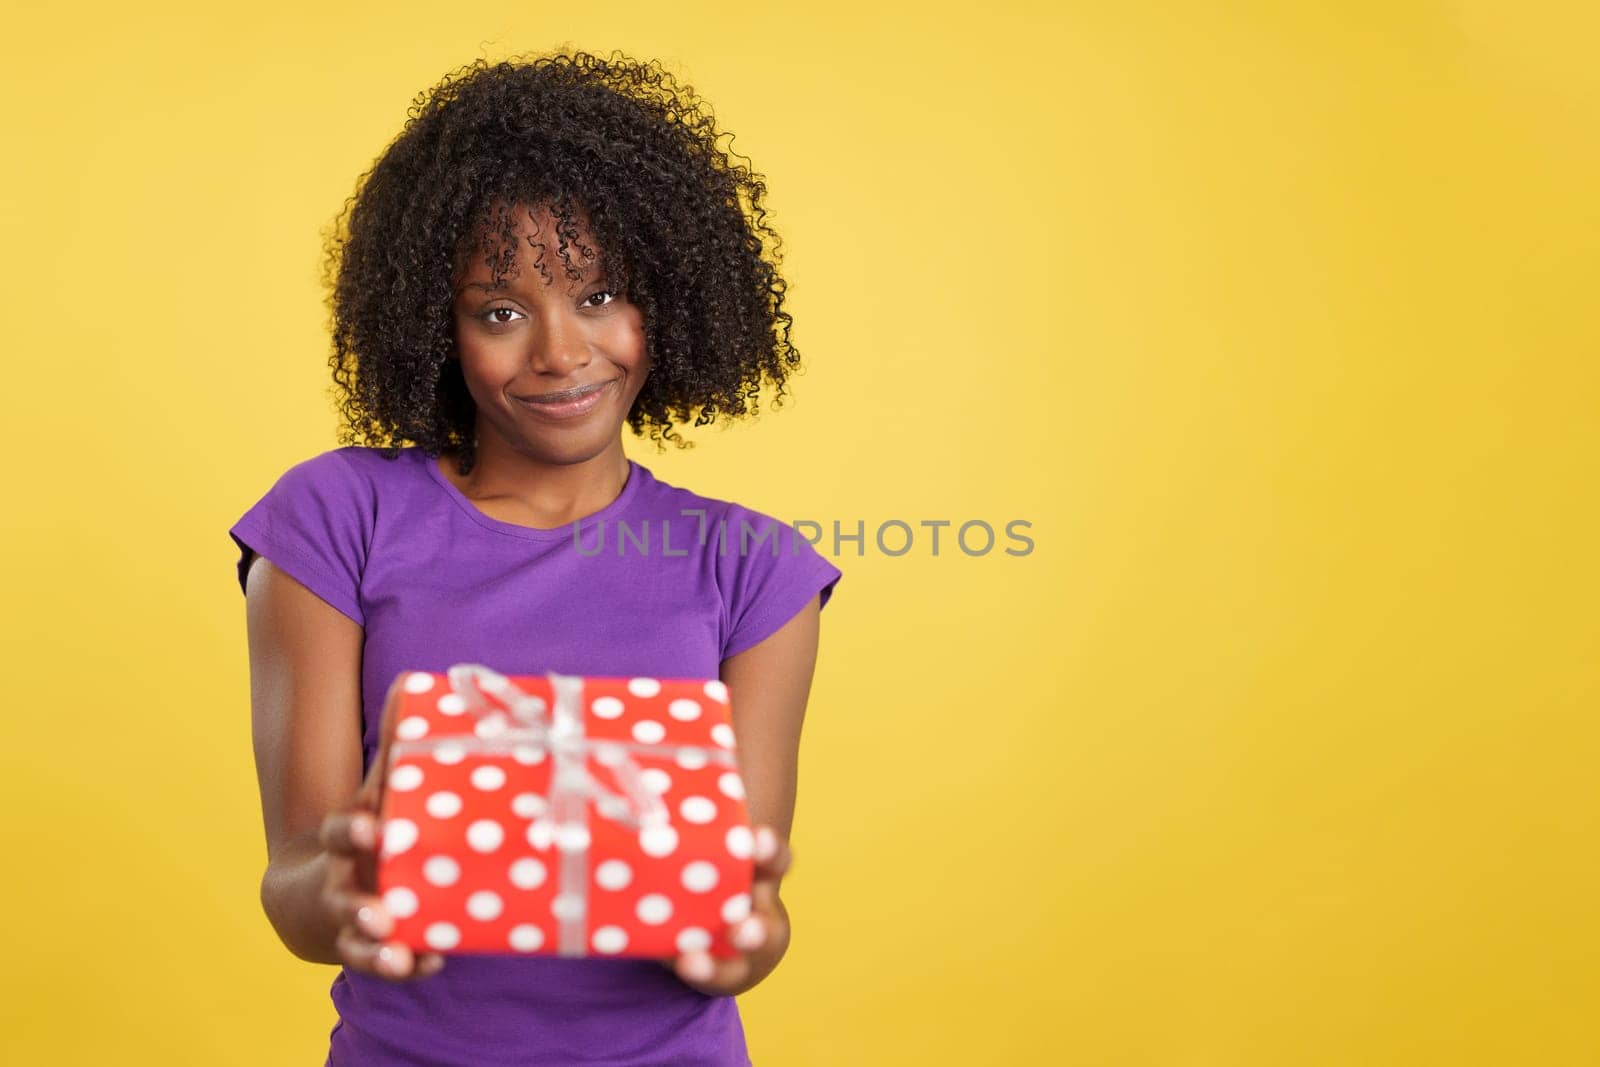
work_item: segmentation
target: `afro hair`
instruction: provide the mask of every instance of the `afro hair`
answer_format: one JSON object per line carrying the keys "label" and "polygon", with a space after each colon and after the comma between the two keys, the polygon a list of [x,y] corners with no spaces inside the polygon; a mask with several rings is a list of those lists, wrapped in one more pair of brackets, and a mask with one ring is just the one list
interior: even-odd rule
{"label": "afro hair", "polygon": [[775,387],[774,408],[783,405],[786,379],[801,366],[782,299],[781,240],[766,221],[764,178],[721,147],[711,108],[658,64],[578,51],[478,61],[455,70],[416,97],[401,131],[359,182],[324,240],[324,266],[333,350],[330,359],[342,420],[340,442],[373,444],[389,454],[408,441],[432,455],[456,448],[463,475],[475,462],[475,406],[452,352],[454,288],[467,255],[484,254],[500,275],[516,237],[516,220],[504,205],[548,205],[558,221],[565,272],[577,276],[566,249],[585,221],[603,267],[641,312],[651,370],[625,420],[635,435],[690,446],[673,428],[757,416],[763,387]]}

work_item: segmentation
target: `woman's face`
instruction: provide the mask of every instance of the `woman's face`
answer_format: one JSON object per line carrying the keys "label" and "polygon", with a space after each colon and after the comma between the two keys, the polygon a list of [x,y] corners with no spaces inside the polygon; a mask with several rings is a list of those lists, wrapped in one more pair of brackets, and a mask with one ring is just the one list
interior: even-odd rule
{"label": "woman's face", "polygon": [[465,264],[455,284],[454,319],[456,347],[466,385],[476,405],[480,449],[486,433],[496,434],[513,450],[548,463],[568,464],[590,459],[611,446],[620,447],[620,430],[649,370],[641,312],[597,272],[596,257],[584,258],[580,245],[593,250],[596,244],[578,217],[579,239],[567,243],[567,256],[582,276],[570,279],[560,255],[556,216],[545,206],[534,212],[519,204],[514,214],[519,228],[514,261],[496,289],[484,253],[476,252]]}

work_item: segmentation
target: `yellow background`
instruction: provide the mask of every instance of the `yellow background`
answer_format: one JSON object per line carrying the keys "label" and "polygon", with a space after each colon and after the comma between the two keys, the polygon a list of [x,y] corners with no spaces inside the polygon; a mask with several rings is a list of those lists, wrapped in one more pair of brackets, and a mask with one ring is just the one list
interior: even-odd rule
{"label": "yellow background", "polygon": [[805,734],[790,900],[796,941],[781,969],[741,1002],[757,1064],[1592,1064],[1600,1061],[1596,760],[1597,328],[1599,25],[1592,5],[1449,3],[747,4],[383,4],[11,6],[4,38],[3,280],[9,496],[1,545],[8,714],[0,754],[6,932],[0,1059],[16,1064],[317,1064],[326,1051],[333,969],[298,962],[279,944],[256,900],[265,855],[250,739],[244,615],[227,528],[290,465],[335,445],[317,260],[319,231],[400,124],[412,95],[471,57],[571,44],[662,59],[702,93],[770,184],[807,372],[787,409],[663,456],[629,437],[629,452],[668,480],[794,519],[1032,521],[1032,555],[845,552]]}

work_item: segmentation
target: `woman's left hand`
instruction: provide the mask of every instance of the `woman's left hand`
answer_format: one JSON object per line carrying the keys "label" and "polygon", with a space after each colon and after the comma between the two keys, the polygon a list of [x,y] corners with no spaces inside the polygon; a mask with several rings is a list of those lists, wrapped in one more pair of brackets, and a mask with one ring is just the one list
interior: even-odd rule
{"label": "woman's left hand", "polygon": [[707,950],[683,953],[665,962],[684,983],[707,995],[736,995],[749,989],[767,976],[787,949],[790,932],[787,913],[779,898],[779,884],[792,863],[792,852],[787,842],[768,826],[760,826],[754,832],[754,864],[751,914],[733,926],[732,940],[742,955],[725,959],[713,957]]}

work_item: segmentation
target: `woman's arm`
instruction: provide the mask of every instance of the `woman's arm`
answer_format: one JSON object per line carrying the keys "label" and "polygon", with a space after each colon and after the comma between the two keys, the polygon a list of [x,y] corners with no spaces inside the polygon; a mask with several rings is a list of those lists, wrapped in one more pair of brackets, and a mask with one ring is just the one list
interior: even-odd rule
{"label": "woman's arm", "polygon": [[820,596],[816,597],[772,636],[723,662],[720,675],[729,688],[740,765],[745,781],[749,816],[753,826],[770,825],[784,841],[790,837],[796,802],[798,758],[802,724],[809,698],[819,646]]}
{"label": "woman's arm", "polygon": [[361,682],[362,628],[262,556],[251,561],[246,589],[254,749],[269,859],[260,887],[263,908],[282,942],[299,958],[318,963],[341,963],[336,941],[340,928],[320,898],[327,879],[328,856],[318,838],[325,815],[349,802],[361,783]]}
{"label": "woman's arm", "polygon": [[746,789],[746,802],[752,827],[769,827],[777,839],[764,852],[761,832],[757,842],[757,876],[753,891],[753,914],[764,920],[765,940],[738,960],[714,961],[714,970],[704,972],[705,961],[679,957],[674,968],[685,981],[706,993],[734,995],[748,991],[772,972],[787,950],[790,938],[789,916],[777,892],[790,860],[787,842],[791,832],[796,801],[800,736],[815,668],[819,642],[820,596],[814,596],[810,603],[773,635],[721,663],[721,678],[729,687],[739,761]]}

